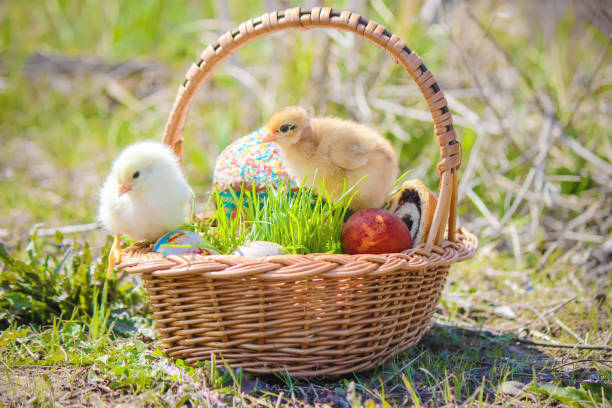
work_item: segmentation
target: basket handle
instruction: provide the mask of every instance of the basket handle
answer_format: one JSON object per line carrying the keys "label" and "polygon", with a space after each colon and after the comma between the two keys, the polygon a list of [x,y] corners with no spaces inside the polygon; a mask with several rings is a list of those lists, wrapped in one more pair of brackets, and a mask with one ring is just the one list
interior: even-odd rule
{"label": "basket handle", "polygon": [[281,11],[274,11],[244,22],[237,28],[224,33],[215,43],[210,45],[202,52],[198,61],[191,65],[180,87],[167,123],[162,141],[172,147],[182,164],[183,130],[190,107],[197,92],[216,67],[232,53],[256,38],[285,29],[307,29],[319,27],[330,27],[352,32],[370,41],[390,55],[393,60],[401,65],[417,84],[429,107],[440,149],[441,161],[436,165],[441,176],[439,197],[431,228],[426,241],[426,250],[431,250],[433,245],[441,246],[448,221],[448,240],[456,242],[457,194],[457,172],[461,162],[461,146],[456,139],[456,134],[452,124],[452,117],[445,98],[433,75],[426,67],[416,52],[410,50],[399,37],[389,32],[385,27],[358,14],[345,11],[337,11],[327,7],[315,7],[311,9],[297,7]]}

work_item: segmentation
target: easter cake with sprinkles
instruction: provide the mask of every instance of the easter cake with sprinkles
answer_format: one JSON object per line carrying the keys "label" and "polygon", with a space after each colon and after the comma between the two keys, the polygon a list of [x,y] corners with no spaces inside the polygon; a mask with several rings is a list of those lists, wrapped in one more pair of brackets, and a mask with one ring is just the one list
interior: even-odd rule
{"label": "easter cake with sprinkles", "polygon": [[257,192],[263,192],[269,187],[284,184],[294,188],[298,187],[297,183],[291,179],[287,172],[286,167],[280,155],[280,150],[277,144],[262,142],[266,132],[262,128],[238,139],[225,148],[218,157],[213,175],[213,186],[220,191],[239,191],[242,186],[249,191],[254,187]]}

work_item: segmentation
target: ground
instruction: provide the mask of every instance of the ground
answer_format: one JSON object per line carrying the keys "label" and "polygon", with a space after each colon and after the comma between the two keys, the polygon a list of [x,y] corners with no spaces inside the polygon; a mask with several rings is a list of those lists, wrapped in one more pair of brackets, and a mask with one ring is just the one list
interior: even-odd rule
{"label": "ground", "polygon": [[[200,373],[191,378],[186,376],[157,384],[152,390],[136,393],[129,387],[116,389],[96,366],[74,366],[61,364],[50,366],[19,366],[10,371],[12,375],[0,378],[3,403],[8,406],[23,406],[31,404],[69,406],[144,406],[155,403],[171,406],[184,399],[210,401],[216,406],[275,404],[279,401],[290,406],[355,406],[358,400],[373,401],[377,406],[385,401],[400,406],[407,404],[422,404],[426,406],[454,405],[462,401],[466,403],[482,401],[501,406],[529,404],[553,406],[557,403],[540,389],[525,390],[525,384],[598,384],[604,380],[599,370],[591,366],[592,359],[564,362],[564,357],[551,355],[536,347],[524,345],[510,337],[497,335],[487,331],[463,329],[456,326],[438,324],[418,346],[396,360],[409,362],[398,369],[395,361],[380,369],[342,378],[324,378],[311,380],[295,379],[289,384],[281,378],[272,376],[243,377],[229,389],[210,389],[208,378]],[[416,398],[411,396],[398,377],[408,369],[411,373]],[[154,363],[163,367],[167,373],[177,369],[164,359]],[[448,372],[461,373],[461,378],[456,375],[443,376],[442,368],[435,365],[443,365]],[[456,363],[444,364],[442,359],[456,359]],[[610,368],[609,363],[602,362],[601,369]]]}

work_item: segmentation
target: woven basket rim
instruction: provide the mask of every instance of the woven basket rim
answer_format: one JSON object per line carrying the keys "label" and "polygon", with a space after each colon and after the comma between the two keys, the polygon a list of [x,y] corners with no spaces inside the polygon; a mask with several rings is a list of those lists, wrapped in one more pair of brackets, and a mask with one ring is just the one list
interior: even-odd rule
{"label": "woven basket rim", "polygon": [[[450,264],[472,258],[478,246],[478,241],[475,235],[462,228],[457,231],[457,242],[445,240],[441,246],[435,246],[428,252],[423,244],[399,253],[377,254],[362,254],[356,255],[315,253],[304,255],[279,255],[256,258],[232,255],[206,255],[190,254],[165,256],[156,252],[151,252],[147,249],[128,248],[123,251],[122,261],[118,268],[132,274],[152,273],[155,277],[168,278],[191,275],[214,279],[239,279],[256,276],[266,280],[292,280],[309,278],[313,276],[337,278],[341,277],[374,276],[381,275],[400,268],[407,270],[419,270],[424,268]],[[374,269],[367,267],[368,263],[378,266]]]}

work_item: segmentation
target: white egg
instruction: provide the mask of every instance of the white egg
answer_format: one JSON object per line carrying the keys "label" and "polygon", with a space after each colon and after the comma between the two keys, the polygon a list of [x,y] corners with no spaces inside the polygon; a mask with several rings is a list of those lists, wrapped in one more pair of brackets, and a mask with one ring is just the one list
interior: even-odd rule
{"label": "white egg", "polygon": [[280,245],[276,243],[264,241],[253,241],[239,247],[231,254],[235,255],[253,258],[257,258],[277,255],[284,254],[285,252],[284,248]]}

